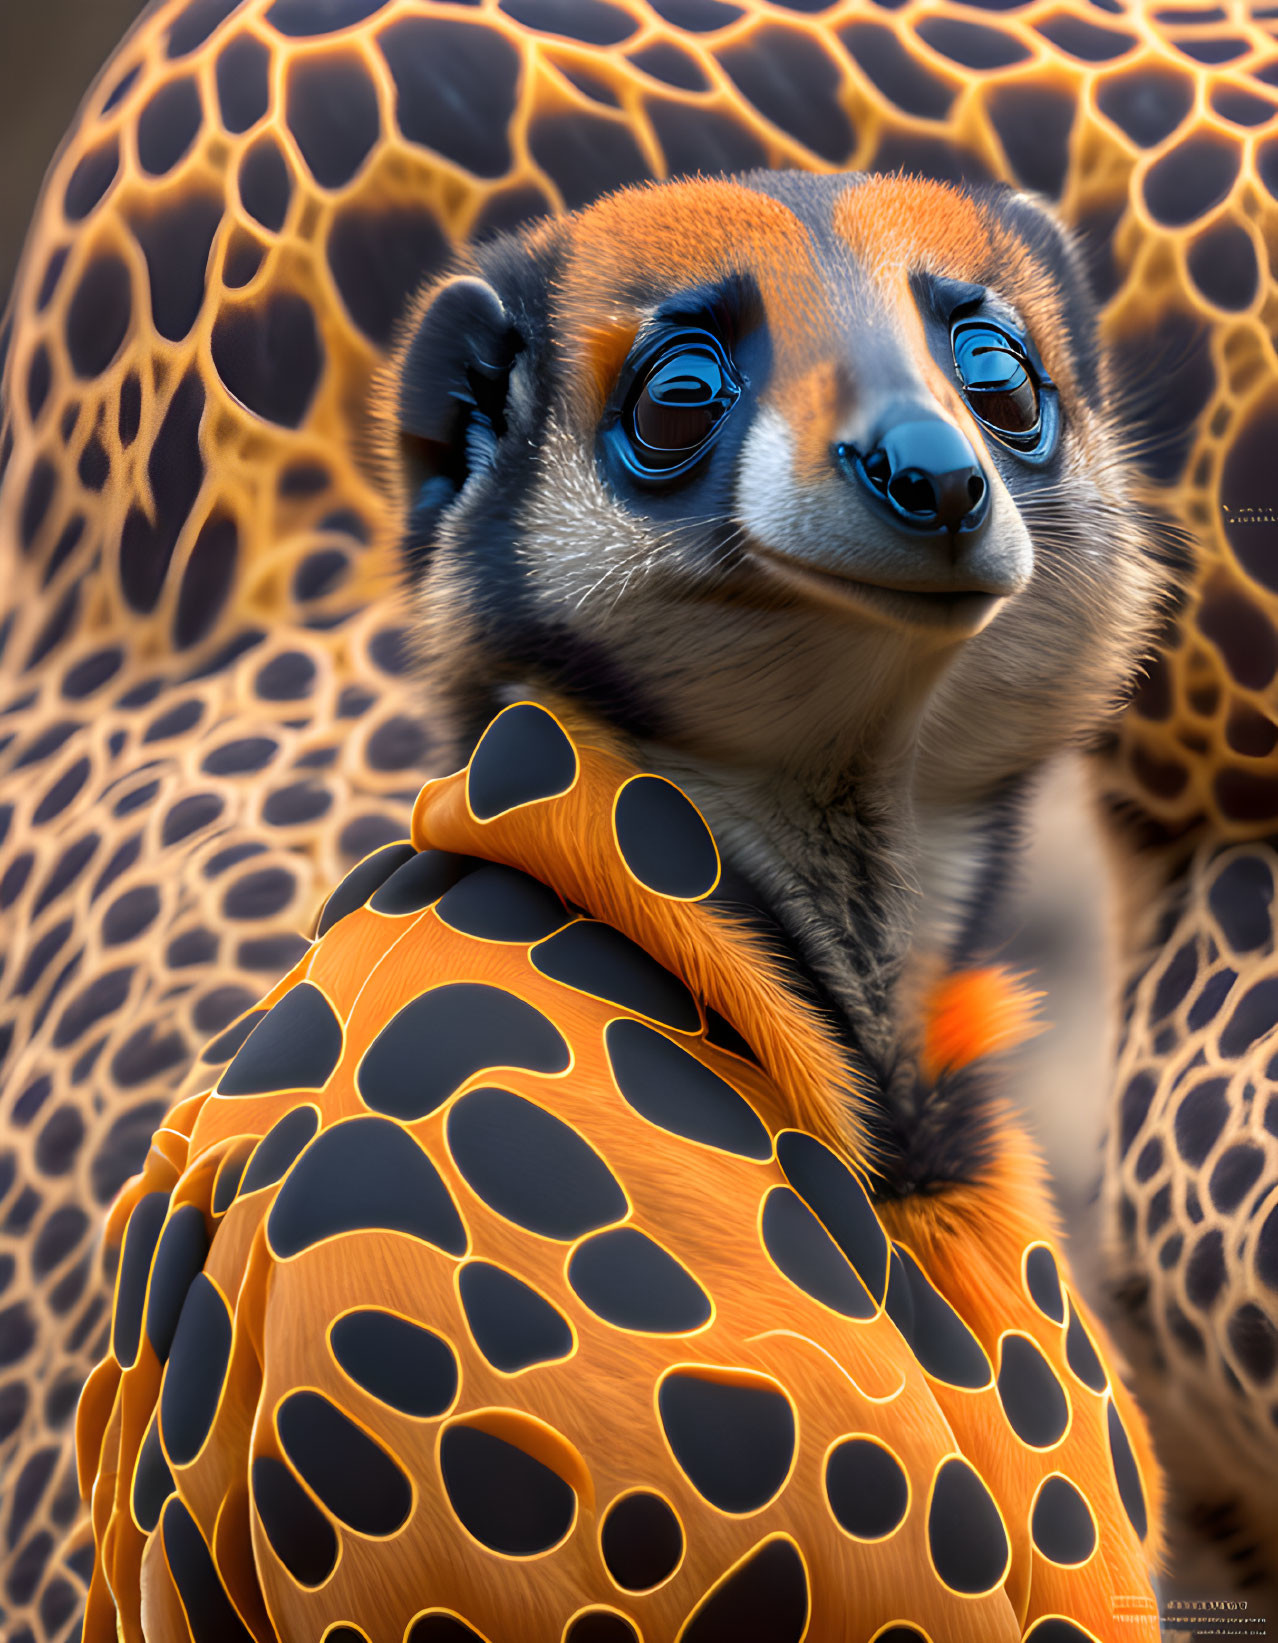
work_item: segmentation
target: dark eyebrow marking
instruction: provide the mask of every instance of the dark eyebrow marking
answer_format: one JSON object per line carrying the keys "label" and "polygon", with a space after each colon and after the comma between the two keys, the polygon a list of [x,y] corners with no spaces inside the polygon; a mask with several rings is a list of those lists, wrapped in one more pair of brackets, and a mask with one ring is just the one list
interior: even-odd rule
{"label": "dark eyebrow marking", "polygon": [[636,340],[638,345],[669,323],[699,324],[715,332],[728,347],[763,323],[765,316],[762,296],[753,274],[747,271],[729,274],[721,280],[702,284],[671,294],[661,301],[641,327]]}
{"label": "dark eyebrow marking", "polygon": [[965,311],[977,309],[987,300],[988,290],[984,285],[920,271],[912,277],[917,299],[928,306],[939,320],[948,323]]}

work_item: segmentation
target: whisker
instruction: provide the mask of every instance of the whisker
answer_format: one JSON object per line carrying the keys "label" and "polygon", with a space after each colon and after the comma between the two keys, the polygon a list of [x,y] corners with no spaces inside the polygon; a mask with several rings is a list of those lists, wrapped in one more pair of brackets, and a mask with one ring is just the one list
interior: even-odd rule
{"label": "whisker", "polygon": [[663,523],[660,535],[654,543],[644,545],[637,554],[622,555],[604,566],[599,575],[570,597],[573,609],[579,611],[594,600],[603,604],[600,619],[606,621],[611,617],[636,580],[654,572],[670,555],[679,553],[689,542],[701,541],[711,533],[719,533],[704,569],[717,570],[736,544],[748,534],[748,525],[725,516],[689,515]]}

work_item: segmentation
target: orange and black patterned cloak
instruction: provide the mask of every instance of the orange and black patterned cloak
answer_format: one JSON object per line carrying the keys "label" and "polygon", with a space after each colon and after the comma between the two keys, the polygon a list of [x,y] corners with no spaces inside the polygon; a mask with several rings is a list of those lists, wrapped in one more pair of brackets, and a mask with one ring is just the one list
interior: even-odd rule
{"label": "orange and black patterned cloak", "polygon": [[[538,706],[519,703],[493,720],[466,769],[421,791],[409,841],[368,856],[330,897],[312,948],[237,1030],[243,1041],[215,1088],[174,1109],[112,1217],[122,1242],[110,1350],[83,1394],[77,1440],[97,1551],[84,1639],[198,1643],[636,1643],[1065,1643],[1158,1636],[1150,1583],[1158,1502],[1143,1429],[1053,1243],[1038,1163],[1009,1121],[985,1179],[928,1196],[875,1203],[873,1161],[859,1141],[858,1096],[820,1019],[721,896],[721,860],[703,818],[676,786],[633,769]],[[952,991],[933,1038],[980,1038],[979,985]]]}

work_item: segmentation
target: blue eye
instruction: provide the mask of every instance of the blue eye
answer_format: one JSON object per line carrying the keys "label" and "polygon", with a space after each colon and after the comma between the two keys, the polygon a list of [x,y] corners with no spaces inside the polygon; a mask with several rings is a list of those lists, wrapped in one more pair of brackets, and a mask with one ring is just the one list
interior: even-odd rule
{"label": "blue eye", "polygon": [[692,467],[712,443],[740,395],[742,385],[717,338],[707,331],[689,329],[662,338],[639,368],[636,385],[626,401],[620,425],[626,437],[624,454],[629,467],[638,479],[659,480],[677,477]]}
{"label": "blue eye", "polygon": [[981,424],[1014,449],[1029,451],[1038,446],[1042,434],[1043,408],[1040,380],[1023,345],[998,327],[985,321],[965,321],[954,326],[951,334],[954,362],[971,409]]}

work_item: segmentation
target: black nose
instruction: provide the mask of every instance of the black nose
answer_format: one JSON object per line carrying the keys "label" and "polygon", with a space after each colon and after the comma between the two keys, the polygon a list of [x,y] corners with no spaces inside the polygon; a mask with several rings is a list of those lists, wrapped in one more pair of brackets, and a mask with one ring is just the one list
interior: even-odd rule
{"label": "black nose", "polygon": [[956,428],[937,417],[919,417],[895,422],[881,433],[864,456],[849,445],[839,447],[840,458],[849,466],[876,506],[887,511],[897,524],[920,532],[970,532],[978,528],[988,512],[989,487],[972,447]]}

